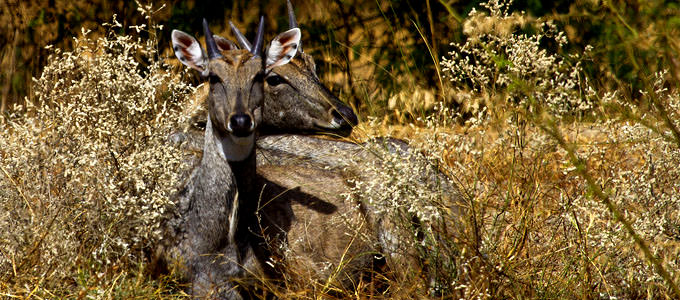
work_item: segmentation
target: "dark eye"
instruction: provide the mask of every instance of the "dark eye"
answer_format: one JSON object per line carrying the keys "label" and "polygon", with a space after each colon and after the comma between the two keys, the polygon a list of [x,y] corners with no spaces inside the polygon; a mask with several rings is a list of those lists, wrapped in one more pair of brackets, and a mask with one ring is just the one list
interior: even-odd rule
{"label": "dark eye", "polygon": [[266,81],[268,85],[272,86],[276,86],[280,84],[285,82],[283,78],[281,76],[277,75],[275,75],[267,77]]}

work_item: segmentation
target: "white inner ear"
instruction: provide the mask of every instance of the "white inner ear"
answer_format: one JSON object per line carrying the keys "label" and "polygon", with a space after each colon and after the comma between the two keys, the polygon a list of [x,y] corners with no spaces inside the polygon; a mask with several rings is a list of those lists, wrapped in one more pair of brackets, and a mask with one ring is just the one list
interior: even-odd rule
{"label": "white inner ear", "polygon": [[296,54],[301,37],[301,33],[299,28],[294,28],[280,34],[272,41],[267,54],[267,58],[266,62],[267,68],[272,68],[278,66],[287,64]]}
{"label": "white inner ear", "polygon": [[205,73],[207,66],[207,58],[202,48],[199,43],[195,38],[188,34],[178,30],[173,30],[171,36],[174,52],[176,56],[184,65],[197,70],[203,73]]}

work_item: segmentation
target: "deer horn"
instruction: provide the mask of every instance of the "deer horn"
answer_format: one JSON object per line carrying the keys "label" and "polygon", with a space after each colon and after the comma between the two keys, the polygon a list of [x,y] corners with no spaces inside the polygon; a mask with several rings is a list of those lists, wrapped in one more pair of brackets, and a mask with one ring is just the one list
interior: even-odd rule
{"label": "deer horn", "polygon": [[264,17],[262,16],[261,15],[255,42],[255,43],[251,51],[251,53],[252,53],[257,56],[261,56],[261,55],[263,40],[264,21]]}
{"label": "deer horn", "polygon": [[[287,5],[289,21],[289,29],[297,28],[298,26],[292,4],[290,0],[287,0]],[[299,52],[303,52],[302,48],[302,44],[301,40],[298,44],[298,48],[297,48]]]}
{"label": "deer horn", "polygon": [[289,29],[292,29],[298,27],[294,12],[292,5],[290,1],[291,0],[287,0],[287,4],[289,21]]}
{"label": "deer horn", "polygon": [[247,39],[231,21],[229,21],[229,25],[230,25],[232,31],[236,37],[239,44],[242,47],[249,51],[253,48],[251,44]]}
{"label": "deer horn", "polygon": [[223,57],[222,56],[218,48],[211,32],[209,28],[207,20],[204,17],[202,22],[206,43],[207,48],[208,56],[210,59]]}

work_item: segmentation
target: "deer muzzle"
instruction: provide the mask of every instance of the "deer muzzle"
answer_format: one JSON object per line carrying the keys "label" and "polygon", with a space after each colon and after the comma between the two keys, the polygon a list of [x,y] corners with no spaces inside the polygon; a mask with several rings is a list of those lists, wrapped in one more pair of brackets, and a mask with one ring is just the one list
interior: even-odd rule
{"label": "deer muzzle", "polygon": [[331,126],[337,128],[347,128],[355,126],[358,122],[358,118],[354,112],[350,107],[344,106],[340,106],[331,109],[330,113],[332,118]]}
{"label": "deer muzzle", "polygon": [[255,124],[252,117],[249,114],[241,113],[239,114],[233,114],[229,119],[227,128],[234,136],[239,137],[245,137],[249,136],[253,133],[255,128]]}

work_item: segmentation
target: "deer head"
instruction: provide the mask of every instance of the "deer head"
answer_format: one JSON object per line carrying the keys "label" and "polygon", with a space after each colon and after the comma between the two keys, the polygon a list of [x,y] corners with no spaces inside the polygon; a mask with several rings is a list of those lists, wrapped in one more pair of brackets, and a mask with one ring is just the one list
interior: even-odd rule
{"label": "deer head", "polygon": [[[297,51],[298,55],[293,57],[288,64],[270,64],[269,59],[264,83],[265,102],[262,113],[262,130],[267,131],[292,132],[306,132],[331,131],[348,134],[357,122],[357,117],[352,109],[344,104],[321,83],[317,75],[315,61],[311,56],[303,52],[299,41]],[[230,22],[231,28],[242,48],[250,50],[252,46],[239,30]],[[288,0],[289,28],[297,28],[297,24],[291,3]],[[218,48],[227,48],[231,46],[228,40],[215,35]],[[272,44],[270,51],[276,45]]]}
{"label": "deer head", "polygon": [[204,18],[203,27],[206,39],[207,55],[197,40],[190,35],[178,30],[172,30],[172,41],[175,54],[183,64],[200,72],[202,76],[208,78],[210,91],[207,99],[208,119],[206,123],[212,126],[213,134],[219,137],[223,148],[222,155],[230,161],[244,160],[253,150],[255,129],[262,120],[262,105],[264,98],[263,85],[268,72],[272,68],[287,64],[296,53],[300,38],[300,29],[294,28],[280,34],[273,40],[265,58],[262,57],[263,31],[263,18],[261,17],[255,44],[250,50],[239,50],[233,42],[220,40],[219,47]]}

